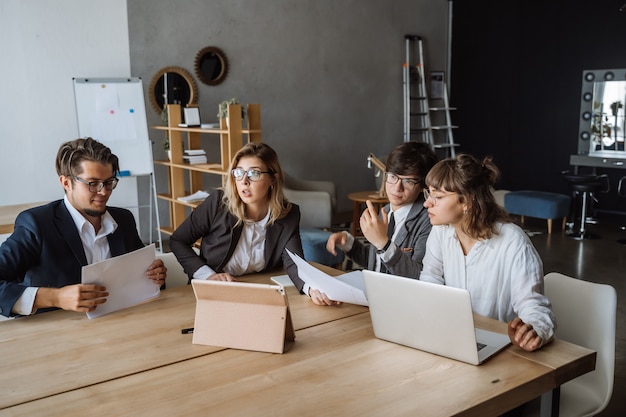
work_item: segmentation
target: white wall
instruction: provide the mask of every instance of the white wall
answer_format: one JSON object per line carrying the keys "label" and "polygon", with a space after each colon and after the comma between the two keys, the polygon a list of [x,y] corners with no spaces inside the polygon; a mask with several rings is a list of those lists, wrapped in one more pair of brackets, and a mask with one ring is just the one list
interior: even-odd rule
{"label": "white wall", "polygon": [[130,65],[127,8],[127,0],[0,0],[0,11],[0,127],[0,206],[57,199],[62,197],[62,191],[54,166],[56,151],[61,143],[78,137],[72,78],[77,77],[130,77]]}

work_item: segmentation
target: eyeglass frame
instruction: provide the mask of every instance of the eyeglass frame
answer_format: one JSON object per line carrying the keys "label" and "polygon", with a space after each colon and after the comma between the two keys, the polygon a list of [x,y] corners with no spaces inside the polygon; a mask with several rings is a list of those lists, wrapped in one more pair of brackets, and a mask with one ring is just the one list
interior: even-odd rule
{"label": "eyeglass frame", "polygon": [[[403,188],[408,191],[412,191],[416,186],[420,185],[420,180],[415,178],[401,178],[396,174],[387,170],[384,175],[385,175],[385,181],[386,183],[394,185],[401,181]],[[396,178],[395,182],[390,180],[389,176],[392,176]]]}
{"label": "eyeglass frame", "polygon": [[434,196],[428,187],[425,187],[422,191],[424,196],[425,202],[429,201],[430,200],[434,207],[435,206],[436,206],[439,200],[448,196],[454,195],[457,193],[451,193],[440,196]]}
{"label": "eyeglass frame", "polygon": [[[273,174],[273,172],[271,171],[261,171],[257,169],[243,170],[245,169],[239,168],[235,168],[231,170],[231,173],[235,181],[243,181],[244,178],[247,177],[249,181],[254,182],[260,181],[261,179],[261,174]],[[254,175],[256,173],[260,174],[258,179],[253,179],[250,174]],[[241,171],[242,173],[241,177],[237,178],[235,171]]]}
{"label": "eyeglass frame", "polygon": [[[107,191],[113,191],[116,187],[119,182],[119,178],[115,177],[112,177],[104,181],[88,181],[72,174],[72,178],[77,181],[86,185],[87,185],[89,192],[93,193],[97,193],[104,189]],[[97,186],[97,190],[95,191],[91,188]]]}

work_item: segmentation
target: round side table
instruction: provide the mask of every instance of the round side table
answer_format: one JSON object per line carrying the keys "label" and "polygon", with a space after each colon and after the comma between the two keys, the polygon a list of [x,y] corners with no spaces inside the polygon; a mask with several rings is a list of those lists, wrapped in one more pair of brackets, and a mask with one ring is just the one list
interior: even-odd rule
{"label": "round side table", "polygon": [[364,205],[367,200],[371,201],[375,209],[379,211],[383,206],[390,201],[385,197],[381,198],[378,195],[377,191],[363,191],[351,193],[347,196],[353,203],[353,219],[351,229],[352,236],[362,236],[359,226],[359,220],[361,212],[362,212],[361,205]]}

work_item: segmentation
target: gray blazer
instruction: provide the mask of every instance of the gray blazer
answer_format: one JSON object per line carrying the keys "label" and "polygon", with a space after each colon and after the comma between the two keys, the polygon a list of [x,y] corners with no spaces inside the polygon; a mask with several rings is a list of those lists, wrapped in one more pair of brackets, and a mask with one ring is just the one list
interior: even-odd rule
{"label": "gray blazer", "polygon": [[[421,194],[418,199],[413,203],[402,229],[398,233],[390,248],[392,256],[388,262],[384,263],[388,273],[411,278],[418,279],[422,269],[422,262],[426,249],[426,242],[432,226],[429,219],[427,210],[424,206],[424,198]],[[355,239],[352,249],[346,255],[360,265],[370,270],[374,270],[376,263],[376,248],[372,245]],[[383,208],[389,211],[389,204]]]}
{"label": "gray blazer", "polygon": [[[229,212],[227,208],[222,202],[223,190],[211,190],[209,196],[185,220],[170,237],[170,247],[191,281],[195,271],[206,264],[217,272],[221,272],[231,257],[237,245],[243,229],[243,225],[235,226],[237,218]],[[278,220],[267,228],[265,246],[265,266],[262,272],[277,270],[283,268],[287,270],[288,275],[301,293],[304,283],[298,276],[297,267],[285,250],[286,248],[304,258],[299,231],[300,213],[298,205],[293,204],[290,212],[283,218]],[[199,255],[193,250],[192,245],[201,238]]]}

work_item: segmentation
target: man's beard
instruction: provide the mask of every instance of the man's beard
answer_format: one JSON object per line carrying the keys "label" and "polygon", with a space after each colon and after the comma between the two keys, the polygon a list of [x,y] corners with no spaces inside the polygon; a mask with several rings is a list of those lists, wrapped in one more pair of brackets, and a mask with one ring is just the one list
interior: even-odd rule
{"label": "man's beard", "polygon": [[84,213],[88,216],[93,217],[99,217],[103,215],[106,211],[107,210],[97,211],[99,210],[88,209],[84,209]]}

